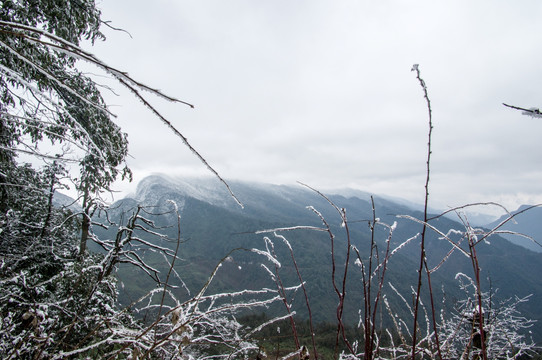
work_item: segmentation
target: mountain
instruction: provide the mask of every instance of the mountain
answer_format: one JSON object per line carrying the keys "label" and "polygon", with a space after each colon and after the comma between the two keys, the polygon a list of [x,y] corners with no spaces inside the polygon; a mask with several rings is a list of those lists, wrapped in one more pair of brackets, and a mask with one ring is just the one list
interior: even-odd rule
{"label": "mountain", "polygon": [[[498,229],[517,233],[515,234],[502,234],[501,236],[515,244],[536,252],[542,253],[542,208],[525,205],[521,205],[517,210],[512,212],[513,220],[509,221]],[[489,229],[492,229],[508,218],[508,216],[503,216],[485,227]],[[531,238],[524,237],[518,234],[523,234]]]}
{"label": "mountain", "polygon": [[[139,205],[147,206],[144,215],[173,240],[177,238],[176,215],[167,212],[172,201],[176,203],[181,217],[180,259],[175,268],[187,288],[195,290],[204,285],[211,271],[220,260],[229,254],[230,261],[224,264],[221,274],[214,282],[214,291],[236,290],[269,286],[269,277],[255,257],[254,253],[237,249],[265,248],[273,241],[274,250],[281,264],[280,273],[285,284],[293,284],[298,280],[288,247],[271,232],[255,233],[260,230],[301,226],[323,227],[321,215],[335,236],[333,252],[337,259],[336,279],[340,279],[347,251],[347,239],[339,212],[329,201],[339,209],[345,209],[348,220],[351,245],[358,249],[363,259],[367,259],[372,238],[368,225],[373,218],[373,206],[370,194],[356,191],[327,191],[325,197],[303,185],[291,186],[231,181],[229,185],[245,207],[240,207],[220,182],[211,178],[173,178],[161,175],[153,175],[139,182],[136,193],[114,203],[108,217],[117,222],[125,223]],[[496,301],[533,294],[529,302],[519,305],[524,316],[539,321],[532,330],[536,341],[542,342],[542,290],[540,254],[525,249],[497,236],[492,236],[487,242],[480,242],[476,248],[482,272],[481,278],[483,291],[493,290]],[[391,257],[386,272],[384,291],[390,304],[398,314],[408,316],[408,310],[402,300],[391,290],[390,283],[406,298],[411,298],[411,287],[416,284],[420,255],[419,234],[422,230],[422,225],[402,215],[423,220],[423,213],[407,203],[399,203],[390,198],[374,196],[374,213],[382,226],[378,227],[375,236],[379,254],[383,254],[389,230],[386,226],[398,222],[389,243],[392,250],[409,239],[413,238]],[[291,245],[298,268],[306,284],[315,321],[335,321],[337,300],[332,285],[331,239],[326,232],[306,230],[276,231],[286,237]],[[446,297],[448,310],[452,311],[456,301],[464,297],[455,274],[463,273],[473,277],[472,261],[457,251],[448,256],[453,246],[433,231],[429,231],[426,239],[427,261],[430,268],[438,266],[438,270],[432,273],[432,285],[437,299]],[[361,273],[354,263],[355,254],[350,252],[351,260],[345,320],[354,325],[359,321],[358,310],[363,308]],[[124,285],[121,301],[127,303],[155,286],[154,281],[137,274],[131,267],[122,267],[119,272],[121,281]],[[464,230],[462,223],[446,217],[440,217],[429,222],[445,234],[451,229]],[[162,257],[150,251],[141,254],[149,264],[167,273],[167,266]],[[139,236],[163,246],[175,247],[176,242],[139,232]],[[302,296],[298,294],[294,309],[301,316],[308,315]],[[97,227],[96,232],[102,237],[115,237],[114,233],[104,231]],[[182,287],[177,290],[180,296],[188,296]],[[424,304],[430,303],[425,296]]]}
{"label": "mountain", "polygon": [[62,207],[67,208],[75,212],[77,212],[81,211],[81,207],[77,202],[77,200],[76,200],[71,197],[61,193],[57,191],[57,192],[54,193],[53,200],[53,204],[58,207]]}

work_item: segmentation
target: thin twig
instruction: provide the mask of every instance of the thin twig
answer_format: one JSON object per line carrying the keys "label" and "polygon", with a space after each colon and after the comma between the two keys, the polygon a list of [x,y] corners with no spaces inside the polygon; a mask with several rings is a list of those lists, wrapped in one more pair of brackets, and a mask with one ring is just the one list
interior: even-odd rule
{"label": "thin twig", "polygon": [[413,337],[411,357],[414,360],[416,356],[416,350],[417,324],[420,301],[420,297],[422,281],[422,272],[425,267],[428,280],[429,289],[436,343],[439,358],[442,359],[442,355],[441,355],[435,316],[435,311],[431,286],[430,272],[427,263],[425,244],[428,216],[429,189],[430,173],[430,163],[432,151],[431,147],[432,133],[433,128],[431,103],[429,98],[425,81],[421,78],[418,64],[414,64],[411,70],[416,72],[416,76],[422,88],[425,100],[426,100],[428,113],[428,123],[429,127],[428,134],[425,189],[424,212],[424,222],[421,236],[420,249],[420,264],[418,270],[418,279],[415,304],[413,327]]}

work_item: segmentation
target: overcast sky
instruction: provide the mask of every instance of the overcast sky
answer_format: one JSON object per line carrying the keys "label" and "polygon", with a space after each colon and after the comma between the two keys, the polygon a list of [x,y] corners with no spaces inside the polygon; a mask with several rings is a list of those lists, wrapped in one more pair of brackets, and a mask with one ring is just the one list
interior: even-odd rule
{"label": "overcast sky", "polygon": [[[92,51],[109,64],[126,71],[138,80],[195,105],[194,109],[152,98],[154,103],[224,178],[294,185],[299,180],[321,189],[351,187],[423,203],[428,129],[427,106],[411,65],[418,63],[431,100],[434,126],[431,170],[430,201],[433,207],[446,207],[481,201],[496,201],[513,209],[522,203],[542,203],[542,119],[531,118],[503,106],[503,102],[525,107],[542,106],[542,2],[538,0],[514,1],[488,0],[420,1],[222,0],[115,0],[98,2],[103,18],[132,35],[103,28],[108,41],[96,44]],[[209,173],[174,135],[127,93],[118,89],[120,97],[106,95],[119,124],[128,132],[135,182],[155,171],[179,176]],[[117,190],[130,191],[135,185],[118,185]]]}

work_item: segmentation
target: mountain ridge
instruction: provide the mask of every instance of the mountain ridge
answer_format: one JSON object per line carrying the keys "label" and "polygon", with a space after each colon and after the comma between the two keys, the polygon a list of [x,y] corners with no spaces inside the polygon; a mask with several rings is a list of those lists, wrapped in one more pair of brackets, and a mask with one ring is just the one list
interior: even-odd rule
{"label": "mountain ridge", "polygon": [[[363,253],[370,242],[367,224],[372,219],[373,209],[370,195],[363,192],[357,193],[364,198],[338,194],[320,195],[316,192],[303,186],[274,185],[234,181],[229,183],[236,196],[244,203],[244,208],[239,207],[221,183],[214,179],[177,179],[153,175],[140,183],[134,196],[119,200],[115,204],[119,214],[139,204],[151,206],[162,206],[169,200],[176,201],[181,211],[181,227],[183,235],[183,264],[190,263],[193,274],[186,273],[188,278],[187,283],[196,287],[208,274],[209,269],[234,248],[251,248],[261,246],[263,236],[274,237],[272,232],[260,235],[254,234],[260,230],[302,225],[322,227],[322,219],[311,210],[316,209],[337,236],[335,240],[344,251],[345,238],[341,225],[342,220],[337,211],[328,201],[332,201],[337,207],[346,209],[353,245]],[[501,287],[500,296],[504,297],[534,295],[530,303],[522,309],[527,316],[539,320],[536,330],[538,341],[542,341],[542,315],[536,304],[542,301],[542,285],[539,279],[542,267],[538,254],[524,249],[500,237],[492,237],[491,244],[479,243],[479,258],[485,278],[491,276],[491,280],[482,279],[484,288]],[[330,258],[329,239],[326,234],[306,231],[284,232],[292,246],[296,257],[310,289],[311,298],[317,300],[314,305],[320,321],[333,321],[333,307],[335,302],[329,281]],[[375,212],[381,223],[399,223],[390,243],[393,248],[400,245],[405,239],[414,238],[390,259],[388,278],[403,293],[410,293],[410,286],[416,279],[416,264],[419,259],[419,238],[415,238],[422,229],[420,224],[396,215],[403,214],[423,219],[423,212],[382,197],[374,196]],[[443,285],[451,298],[460,296],[454,274],[473,272],[470,260],[456,252],[432,277],[435,282]],[[433,267],[438,265],[451,249],[451,245],[432,232],[428,237],[427,243],[428,263]],[[217,286],[236,284],[240,286],[249,286],[262,281],[259,277],[242,279],[236,274],[233,279],[226,275]],[[449,218],[441,217],[432,221],[433,225],[442,230],[462,228],[462,224]],[[235,259],[251,276],[261,270],[250,265],[250,260],[243,254],[236,254]],[[379,247],[385,246],[386,230],[383,226],[376,234]],[[288,260],[290,255],[276,243],[278,255]],[[175,218],[156,219],[164,227]],[[337,251],[339,261],[344,260],[344,252]],[[288,269],[290,265],[285,263],[283,268]],[[299,309],[299,314],[303,314],[303,309]],[[354,280],[351,286],[357,287]]]}
{"label": "mountain ridge", "polygon": [[[513,233],[504,233],[500,235],[512,243],[526,248],[537,253],[542,253],[542,222],[539,220],[542,219],[542,209],[540,206],[532,205],[521,205],[517,210],[510,212],[514,216],[513,221],[509,221],[500,227],[499,230],[509,231]],[[508,217],[504,215],[486,226],[488,228],[495,228]]]}

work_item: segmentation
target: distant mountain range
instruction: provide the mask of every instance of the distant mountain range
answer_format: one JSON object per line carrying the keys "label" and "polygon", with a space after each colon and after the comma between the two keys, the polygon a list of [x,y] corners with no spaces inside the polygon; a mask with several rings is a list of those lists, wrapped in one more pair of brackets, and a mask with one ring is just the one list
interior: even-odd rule
{"label": "distant mountain range", "polygon": [[[502,234],[501,236],[513,243],[519,245],[536,252],[542,253],[542,208],[523,205],[511,214],[514,215],[513,221],[508,221],[501,227],[498,229],[517,233],[515,234]],[[504,216],[486,226],[488,228],[493,228],[500,224],[504,220],[509,216]],[[528,237],[521,236],[523,235]]]}
{"label": "distant mountain range", "polygon": [[[260,230],[304,225],[322,227],[322,220],[308,206],[318,211],[325,219],[336,236],[335,252],[339,260],[345,260],[346,238],[336,209],[328,203],[328,198],[339,208],[345,208],[350,227],[352,243],[364,257],[369,252],[370,236],[368,221],[374,217],[370,194],[355,190],[344,190],[326,193],[327,199],[315,191],[301,185],[289,186],[231,181],[230,187],[243,204],[243,209],[234,201],[221,183],[214,178],[173,178],[161,175],[153,175],[139,182],[136,193],[114,203],[109,215],[113,220],[124,222],[138,204],[148,206],[151,213],[162,213],[168,206],[168,200],[174,201],[180,210],[182,239],[180,260],[177,270],[188,287],[196,289],[204,284],[211,269],[234,248],[264,248],[264,235],[274,241],[278,258],[283,259],[282,270],[286,282],[295,282],[295,277],[288,250],[273,233],[255,234]],[[490,237],[490,244],[481,241],[477,248],[482,271],[484,291],[499,289],[494,297],[502,299],[533,294],[529,302],[519,308],[525,316],[539,321],[533,329],[534,339],[542,344],[542,263],[541,254],[530,251],[498,236]],[[280,231],[291,243],[300,270],[309,291],[312,312],[317,321],[334,321],[337,300],[331,285],[330,240],[326,233],[306,230]],[[391,306],[404,306],[390,290],[389,283],[393,284],[404,296],[409,297],[416,280],[419,261],[419,237],[402,247],[390,260],[385,287]],[[397,216],[406,215],[420,219],[424,217],[417,206],[394,199],[376,196],[374,200],[376,215],[382,223],[398,225],[390,242],[393,248],[419,233],[423,227],[419,223]],[[266,275],[254,261],[253,254],[241,251],[231,255],[235,266],[226,269],[215,285],[218,290],[261,286],[266,280]],[[458,272],[472,275],[471,260],[455,251],[432,276],[433,288],[440,294],[444,288],[448,299],[460,299],[462,295],[455,277]],[[125,287],[120,300],[128,302],[155,285],[150,280],[138,275],[128,268],[122,268],[119,275]],[[451,249],[450,244],[431,231],[427,240],[427,256],[430,267],[438,265]],[[353,294],[347,307],[348,318],[353,324],[357,323],[361,303],[360,274],[353,272],[348,285]],[[517,218],[519,224],[530,224],[520,229],[535,236],[542,233],[539,223],[540,208],[527,212],[533,217]],[[147,214],[172,237],[176,238],[176,228],[166,228],[176,222],[173,215],[156,216]],[[464,229],[461,223],[444,216],[430,222],[444,233],[451,229]],[[151,252],[141,255],[158,268],[165,269],[164,261]],[[387,233],[383,226],[377,233],[377,243],[380,250],[384,249]],[[297,312],[306,317],[306,311],[300,297]],[[96,227],[96,231],[101,236],[115,236]]]}

